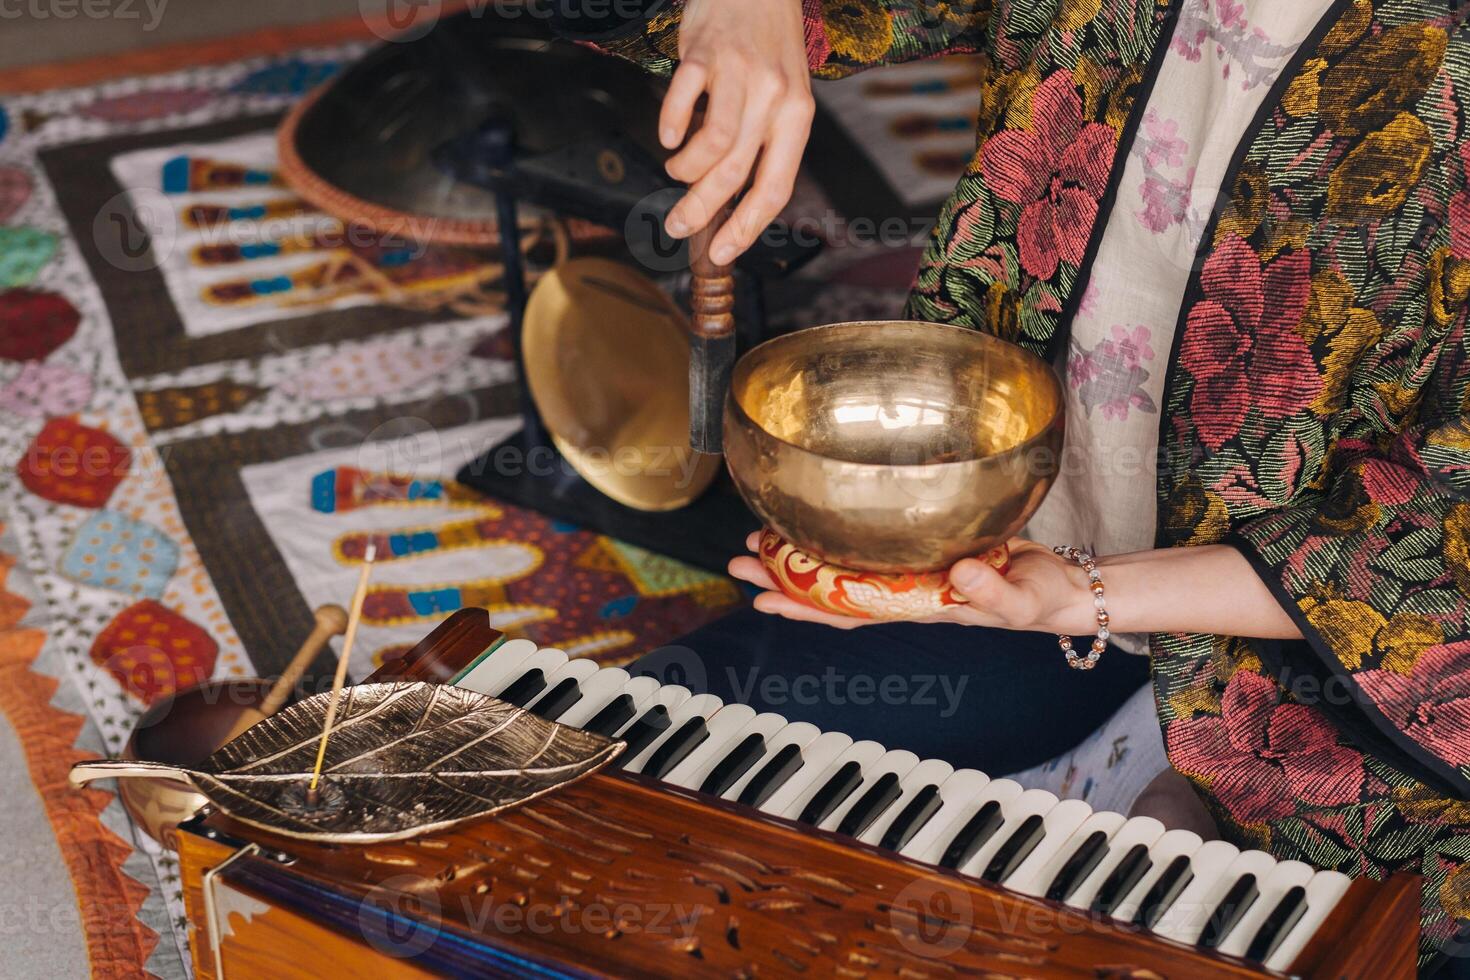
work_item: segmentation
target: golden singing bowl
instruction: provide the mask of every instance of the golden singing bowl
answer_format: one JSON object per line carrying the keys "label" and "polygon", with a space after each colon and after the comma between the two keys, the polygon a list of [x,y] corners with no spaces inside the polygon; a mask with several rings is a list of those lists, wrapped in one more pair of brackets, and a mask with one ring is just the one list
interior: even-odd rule
{"label": "golden singing bowl", "polygon": [[689,319],[657,285],[626,265],[590,256],[566,262],[540,278],[525,310],[522,346],[528,387],[556,448],[587,482],[620,504],[643,511],[664,511],[683,507],[698,497],[719,473],[719,458],[696,453],[689,447]]}
{"label": "golden singing bowl", "polygon": [[933,572],[996,547],[1018,532],[1040,504],[1056,476],[1064,428],[1064,404],[1059,380],[1050,366],[1022,348],[970,329],[912,321],[869,321],[817,326],[770,340],[750,351],[736,364],[724,410],[723,435],[728,468],[745,501],[767,526],[804,553],[849,569],[886,573]]}

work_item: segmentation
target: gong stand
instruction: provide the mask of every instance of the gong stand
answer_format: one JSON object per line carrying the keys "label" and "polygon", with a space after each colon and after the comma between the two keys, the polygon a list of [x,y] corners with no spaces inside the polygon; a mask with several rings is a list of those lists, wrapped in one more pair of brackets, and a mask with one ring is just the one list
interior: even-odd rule
{"label": "gong stand", "polygon": [[[669,270],[691,266],[692,335],[691,397],[700,399],[706,410],[693,412],[691,438],[696,448],[718,450],[718,402],[726,386],[736,346],[750,347],[764,338],[764,281],[787,275],[815,255],[817,248],[793,243],[790,235],[773,236],[780,246],[758,245],[743,257],[736,270],[716,268],[706,261],[707,235],[688,245],[668,238],[663,222],[678,194],[665,192],[678,188],[641,149],[612,135],[541,154],[518,152],[513,123],[494,114],[475,131],[439,147],[434,162],[453,178],[488,190],[495,197],[498,227],[515,228],[522,203],[625,231],[629,251],[646,265]],[[500,235],[509,328],[520,378],[521,430],[461,469],[455,479],[484,493],[717,572],[744,547],[744,538],[759,524],[725,480],[694,503],[676,511],[653,513],[631,509],[606,497],[580,477],[556,451],[530,394],[522,348],[523,321],[527,296],[524,263],[517,235]]]}
{"label": "gong stand", "polygon": [[[518,191],[515,174],[513,125],[508,118],[493,115],[476,131],[457,143],[440,150],[440,165],[458,179],[490,190],[495,198],[497,222],[499,229],[518,229]],[[525,380],[527,376],[522,347],[523,320],[528,293],[519,235],[501,233],[500,245],[508,322],[518,374],[523,381],[520,387],[519,401],[523,424],[520,436],[527,446],[551,446],[550,440]]]}

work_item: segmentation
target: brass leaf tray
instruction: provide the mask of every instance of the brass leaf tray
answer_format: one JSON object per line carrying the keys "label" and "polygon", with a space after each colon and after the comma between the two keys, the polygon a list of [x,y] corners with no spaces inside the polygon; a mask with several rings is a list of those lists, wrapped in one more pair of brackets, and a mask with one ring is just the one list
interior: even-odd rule
{"label": "brass leaf tray", "polygon": [[246,824],[294,838],[321,842],[363,844],[400,840],[480,820],[543,795],[592,774],[617,756],[626,744],[541,719],[516,706],[460,688],[419,682],[370,684],[345,689],[327,749],[317,801],[309,804],[306,793],[331,694],[311,697],[248,729],[193,769],[133,761],[99,760],[76,763],[69,776],[74,786],[104,778],[168,778],[191,782],[218,810]]}

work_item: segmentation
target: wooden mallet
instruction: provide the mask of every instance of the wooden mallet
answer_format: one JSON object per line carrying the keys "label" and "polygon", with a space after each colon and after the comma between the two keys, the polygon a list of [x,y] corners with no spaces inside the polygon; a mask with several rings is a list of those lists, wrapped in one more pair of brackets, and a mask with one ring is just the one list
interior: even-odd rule
{"label": "wooden mallet", "polygon": [[716,264],[709,259],[709,247],[715,235],[730,217],[733,207],[727,203],[716,214],[706,227],[690,237],[691,299],[689,387],[690,409],[690,446],[699,453],[721,454],[723,405],[735,360],[736,342],[734,310],[735,285],[733,264]]}

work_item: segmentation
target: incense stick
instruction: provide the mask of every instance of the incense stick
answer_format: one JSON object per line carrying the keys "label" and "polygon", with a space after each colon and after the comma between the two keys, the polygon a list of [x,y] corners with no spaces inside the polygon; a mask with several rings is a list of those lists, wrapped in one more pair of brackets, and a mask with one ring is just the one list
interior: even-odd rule
{"label": "incense stick", "polygon": [[376,541],[370,541],[366,549],[358,583],[351,604],[341,653],[334,676],[331,700],[328,707],[319,744],[311,780],[307,792],[307,802],[314,805],[317,801],[318,787],[328,742],[333,726],[346,676],[347,667],[359,624],[376,553]]}

